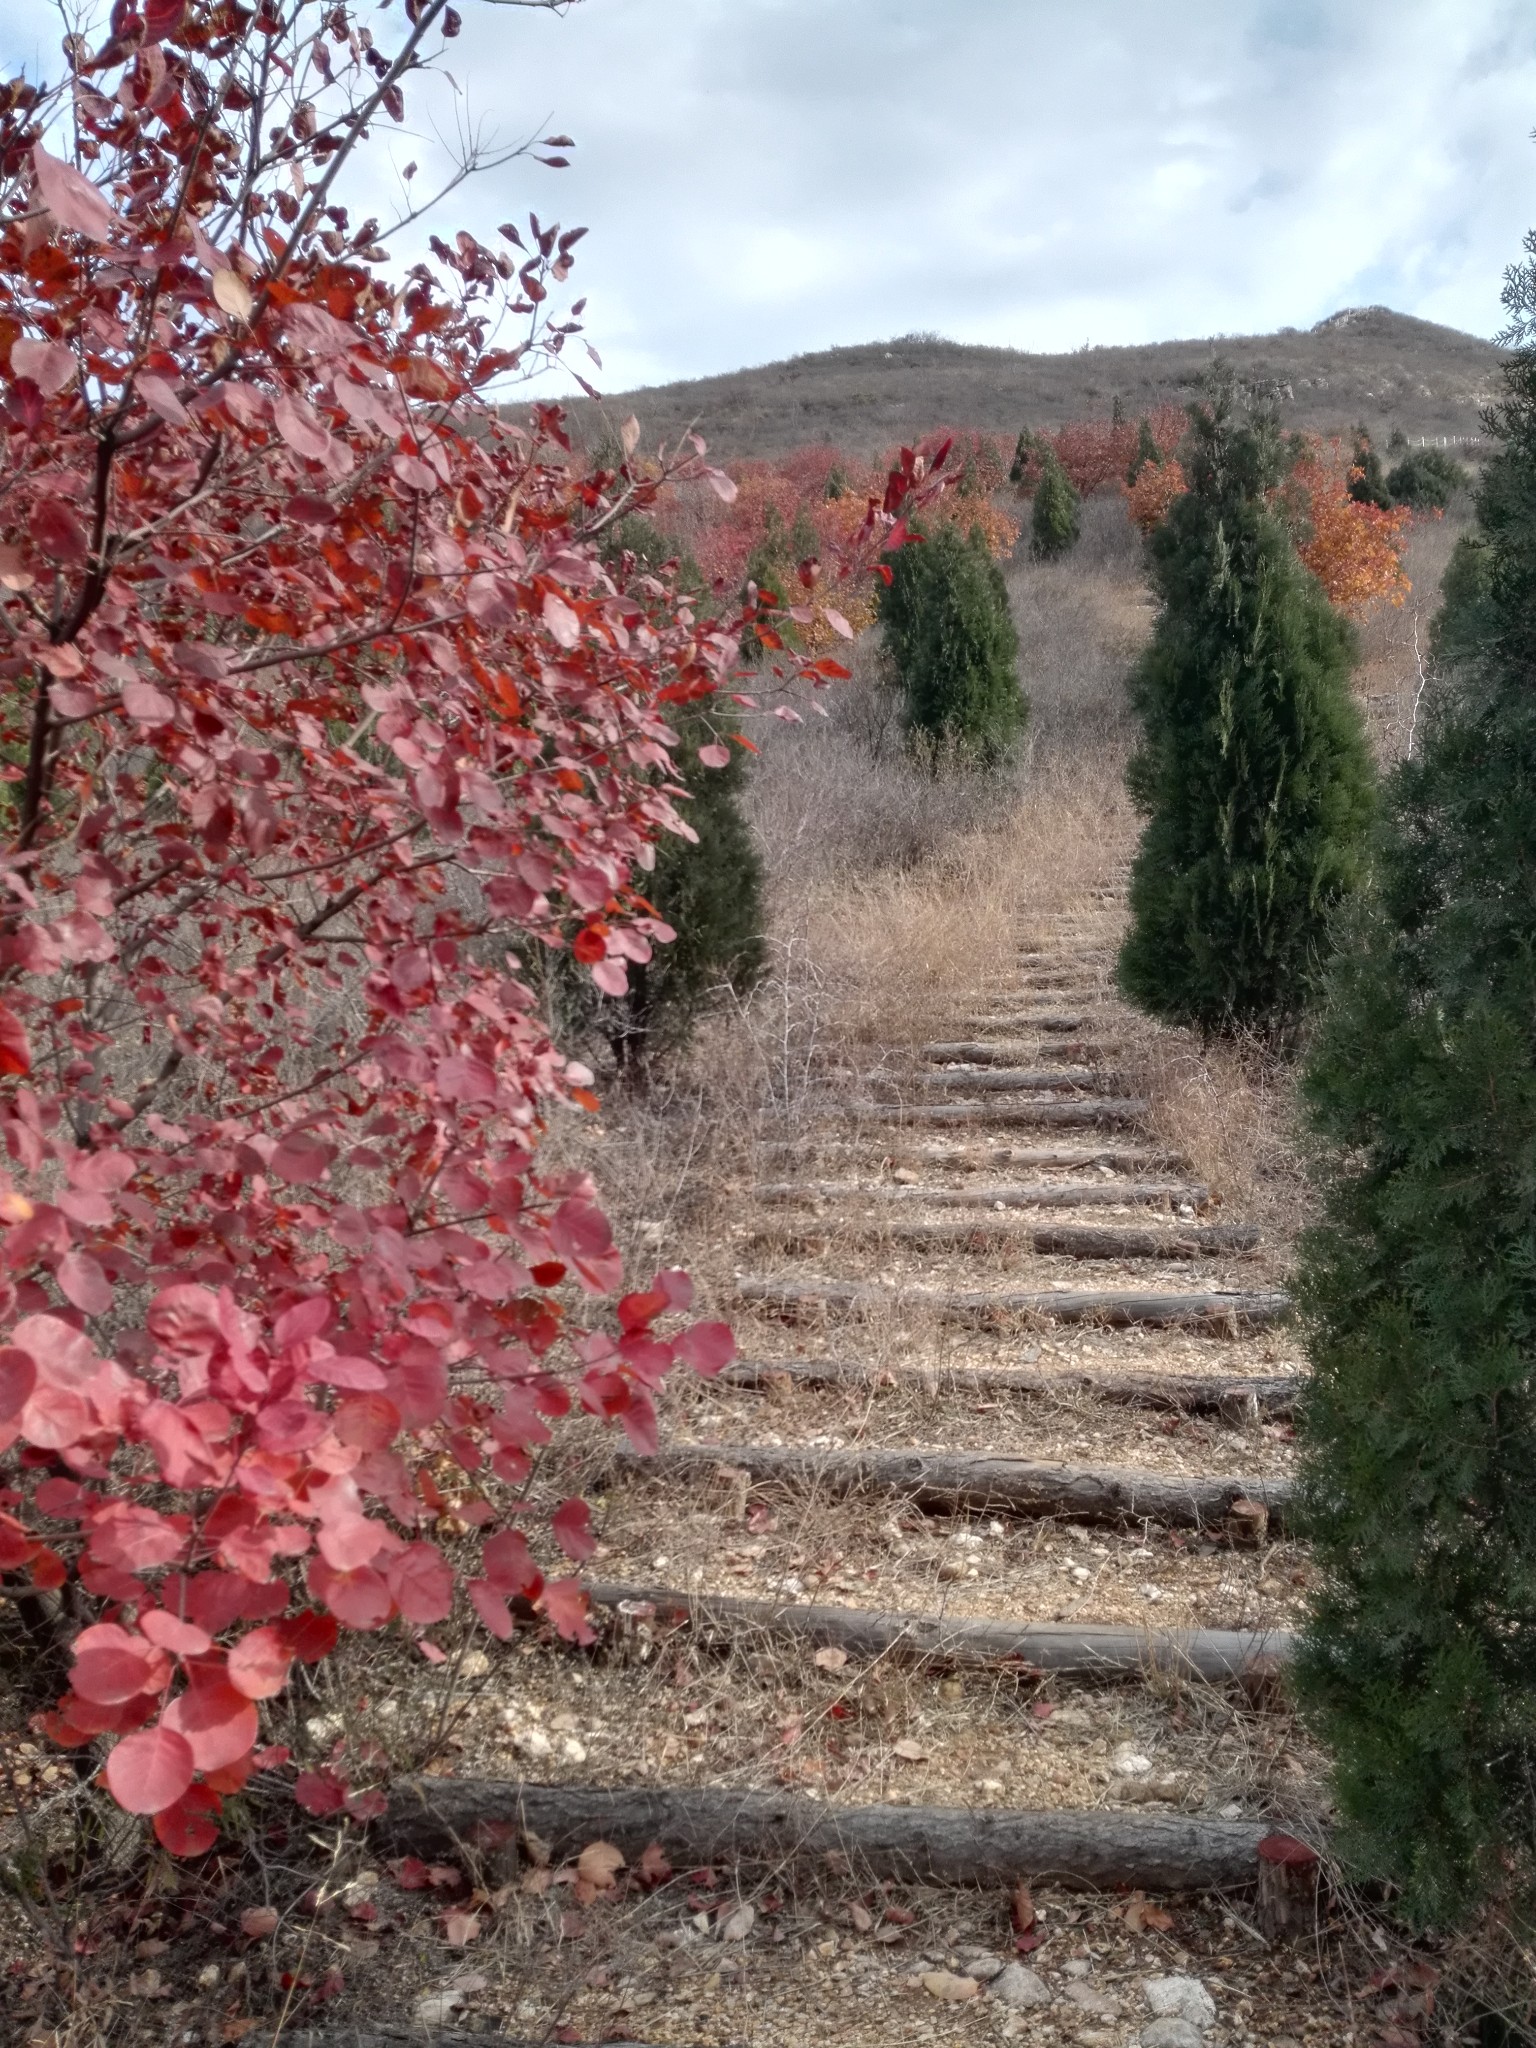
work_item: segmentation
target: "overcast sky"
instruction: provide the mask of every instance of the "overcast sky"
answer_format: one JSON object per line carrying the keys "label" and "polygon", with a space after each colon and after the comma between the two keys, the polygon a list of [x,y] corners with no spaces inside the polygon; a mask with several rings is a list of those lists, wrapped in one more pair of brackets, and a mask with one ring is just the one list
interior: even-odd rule
{"label": "overcast sky", "polygon": [[[576,272],[608,391],[917,330],[1034,350],[1307,325],[1343,305],[1377,302],[1486,335],[1500,326],[1499,277],[1536,213],[1536,7],[1528,0],[581,0],[562,16],[460,0],[466,26],[450,62],[463,103],[509,140],[543,123],[578,140],[569,171],[516,164],[451,200],[443,220],[482,229],[529,208],[590,229]],[[56,74],[58,38],[42,0],[0,0],[0,58]],[[417,134],[391,143],[427,166],[434,144]],[[394,47],[399,0],[379,39]]]}

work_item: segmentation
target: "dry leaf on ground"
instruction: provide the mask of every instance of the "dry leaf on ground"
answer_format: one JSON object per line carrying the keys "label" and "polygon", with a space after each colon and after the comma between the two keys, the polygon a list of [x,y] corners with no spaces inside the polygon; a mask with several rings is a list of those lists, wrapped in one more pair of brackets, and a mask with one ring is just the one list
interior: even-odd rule
{"label": "dry leaf on ground", "polygon": [[819,1669],[831,1671],[841,1670],[848,1663],[848,1653],[838,1646],[825,1646],[815,1651],[814,1662]]}
{"label": "dry leaf on ground", "polygon": [[755,1922],[756,1914],[754,1907],[749,1903],[743,1903],[720,1923],[719,1931],[720,1939],[726,1942],[740,1942],[746,1939]]}
{"label": "dry leaf on ground", "polygon": [[610,1889],[616,1881],[618,1872],[624,1868],[625,1859],[621,1851],[613,1845],[602,1841],[597,1841],[587,1845],[579,1855],[576,1866],[578,1879],[599,1891]]}
{"label": "dry leaf on ground", "polygon": [[928,1761],[928,1753],[921,1744],[911,1738],[902,1738],[893,1745],[893,1754],[904,1760],[917,1763]]}
{"label": "dry leaf on ground", "polygon": [[921,1978],[922,1987],[930,1996],[945,2002],[962,2002],[977,1998],[980,1987],[978,1981],[970,1976],[960,1976],[947,1971],[924,1972]]}

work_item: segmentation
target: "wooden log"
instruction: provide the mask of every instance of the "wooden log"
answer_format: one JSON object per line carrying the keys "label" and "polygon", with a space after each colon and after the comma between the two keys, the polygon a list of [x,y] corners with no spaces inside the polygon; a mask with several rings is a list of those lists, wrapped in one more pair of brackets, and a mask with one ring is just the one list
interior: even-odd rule
{"label": "wooden log", "polygon": [[912,1125],[972,1125],[997,1128],[1058,1127],[1066,1128],[1100,1126],[1134,1128],[1147,1116],[1149,1104],[1141,1098],[1099,1099],[1085,1098],[1058,1101],[910,1104],[863,1103],[853,1105],[846,1114],[867,1121],[890,1120]]}
{"label": "wooden log", "polygon": [[920,1073],[912,1078],[917,1086],[924,1090],[968,1093],[1060,1091],[1098,1087],[1113,1093],[1124,1091],[1129,1084],[1123,1075],[1103,1072],[1088,1067],[1056,1066],[1041,1068],[1013,1068],[993,1067],[947,1068],[935,1073]]}
{"label": "wooden log", "polygon": [[1025,1223],[1005,1217],[932,1221],[910,1221],[832,1217],[760,1227],[741,1241],[752,1247],[801,1251],[823,1248],[833,1242],[848,1246],[887,1243],[939,1252],[984,1253],[1026,1249],[1039,1255],[1092,1260],[1181,1262],[1200,1258],[1237,1256],[1253,1252],[1260,1239],[1256,1225],[1187,1226],[1178,1230],[1145,1230],[1132,1227]]}
{"label": "wooden log", "polygon": [[1043,1398],[1089,1397],[1118,1405],[1187,1414],[1213,1413],[1232,1423],[1293,1418],[1306,1376],[1294,1374],[1259,1377],[1116,1373],[1042,1369],[1028,1366],[876,1365],[836,1360],[756,1360],[737,1358],[718,1375],[715,1382],[751,1392],[798,1381],[809,1386],[915,1386],[934,1396],[954,1389],[987,1395],[1014,1394]]}
{"label": "wooden log", "polygon": [[793,1282],[743,1276],[735,1284],[739,1299],[789,1317],[818,1310],[836,1310],[857,1315],[906,1310],[933,1312],[946,1320],[985,1325],[1004,1318],[1024,1318],[1047,1322],[1096,1322],[1111,1326],[1190,1327],[1231,1334],[1283,1320],[1290,1312],[1290,1296],[1280,1291],[1252,1292],[1220,1291],[1180,1294],[1121,1291],[1044,1291],[903,1289],[886,1284],[827,1280]]}
{"label": "wooden log", "polygon": [[[922,1047],[922,1056],[931,1061],[1005,1066],[1024,1063],[1030,1056],[1049,1061],[1070,1061],[1074,1056],[1087,1061],[1084,1041],[1074,1038],[1056,1042],[1036,1049],[1025,1043],[1002,1040],[971,1040],[935,1042]],[[1111,1049],[1107,1046],[1100,1046],[1094,1049],[1105,1054]]]}
{"label": "wooden log", "polygon": [[1127,1205],[1201,1209],[1209,1204],[1209,1188],[1199,1183],[1171,1181],[1123,1181],[1110,1179],[1087,1182],[1064,1181],[1024,1184],[947,1187],[895,1182],[877,1182],[872,1185],[826,1182],[763,1183],[750,1190],[754,1199],[770,1206],[823,1201],[941,1207],[1068,1208]]}
{"label": "wooden log", "polygon": [[1059,1033],[1074,1033],[1083,1030],[1091,1020],[1083,1013],[1063,1012],[1059,1004],[1047,1008],[1002,1014],[985,1014],[963,1020],[970,1029],[999,1031],[1014,1030]]}
{"label": "wooden log", "polygon": [[[547,2048],[548,2035],[537,2041],[512,2037],[504,2034],[433,2024],[417,2027],[382,2019],[357,2022],[336,2022],[316,2027],[283,2027],[279,2033],[244,2036],[245,2048]],[[624,2039],[611,2039],[601,2043],[578,2044],[578,2048],[644,2048],[644,2044]]]}
{"label": "wooden log", "polygon": [[496,1850],[531,1832],[562,1861],[597,1839],[614,1844],[631,1860],[653,1841],[678,1865],[803,1862],[836,1851],[869,1877],[970,1886],[1012,1883],[1022,1878],[1100,1889],[1117,1886],[1172,1892],[1251,1887],[1256,1880],[1256,1846],[1267,1830],[1266,1822],[1096,1811],[1044,1811],[873,1805],[835,1807],[802,1795],[707,1786],[680,1788],[556,1786],[517,1781],[426,1778],[397,1783],[380,1829],[392,1850],[440,1859],[462,1849]]}
{"label": "wooden log", "polygon": [[1189,1170],[1190,1162],[1182,1153],[1150,1147],[1111,1142],[1092,1149],[1062,1146],[1026,1147],[1005,1146],[985,1147],[978,1151],[950,1145],[919,1143],[910,1148],[910,1156],[927,1164],[963,1168],[977,1163],[997,1167],[1054,1168],[1106,1167],[1115,1172],[1134,1173],[1141,1171],[1181,1172]]}
{"label": "wooden log", "polygon": [[809,1605],[732,1595],[694,1594],[670,1588],[601,1584],[588,1588],[593,1604],[609,1610],[652,1610],[661,1621],[686,1621],[695,1629],[737,1634],[754,1629],[847,1651],[851,1656],[988,1667],[1011,1663],[1081,1679],[1139,1678],[1154,1673],[1221,1681],[1241,1678],[1258,1658],[1281,1664],[1292,1656],[1292,1636],[1279,1630],[1186,1630],[1164,1631],[1070,1623],[1021,1624],[990,1619],[865,1610],[837,1605]]}
{"label": "wooden log", "polygon": [[1288,1481],[1245,1476],[1167,1473],[1132,1467],[1096,1468],[940,1450],[842,1450],[749,1444],[673,1444],[646,1458],[615,1445],[609,1452],[610,1469],[617,1473],[695,1481],[717,1475],[723,1466],[746,1472],[750,1479],[843,1496],[871,1493],[892,1493],[922,1508],[941,1513],[1002,1513],[1025,1518],[1060,1516],[1073,1521],[1122,1525],[1148,1521],[1169,1526],[1204,1528],[1225,1525],[1236,1502],[1264,1506],[1272,1528],[1281,1525],[1291,1489]]}

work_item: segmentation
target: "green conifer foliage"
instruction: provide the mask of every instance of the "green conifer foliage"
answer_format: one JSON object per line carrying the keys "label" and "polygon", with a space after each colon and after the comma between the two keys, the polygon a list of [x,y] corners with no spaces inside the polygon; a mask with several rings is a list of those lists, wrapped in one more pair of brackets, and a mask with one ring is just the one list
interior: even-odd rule
{"label": "green conifer foliage", "polygon": [[1009,471],[1009,482],[1017,484],[1022,481],[1028,468],[1035,444],[1032,432],[1027,427],[1020,430]]}
{"label": "green conifer foliage", "polygon": [[1349,495],[1357,502],[1376,506],[1381,509],[1389,509],[1392,501],[1383,472],[1381,460],[1375,450],[1369,432],[1363,424],[1356,428],[1351,467],[1361,472],[1350,479]]}
{"label": "green conifer foliage", "polygon": [[1408,506],[1415,510],[1444,509],[1455,492],[1470,484],[1468,472],[1441,449],[1414,450],[1394,466],[1384,481],[1392,503]]}
{"label": "green conifer foliage", "polygon": [[1160,466],[1163,458],[1153,434],[1147,417],[1143,416],[1139,423],[1137,446],[1128,468],[1126,481],[1128,486],[1134,486],[1142,470],[1149,464]]}
{"label": "green conifer foliage", "polygon": [[1031,519],[1031,554],[1038,560],[1056,559],[1071,549],[1079,537],[1079,497],[1054,450],[1046,446],[1041,451],[1041,476],[1034,495]]}
{"label": "green conifer foliage", "polygon": [[1536,886],[1536,334],[1536,236],[1505,289],[1516,347],[1495,419],[1500,446],[1479,487],[1477,543],[1447,578],[1450,612],[1437,644],[1450,667],[1419,755],[1398,769],[1389,788],[1371,897],[1352,948],[1339,957],[1306,1084],[1324,1155],[1325,1222],[1305,1241],[1301,1279],[1314,1374],[1304,1420],[1303,1502],[1323,1581],[1296,1674],[1304,1704],[1333,1751],[1345,1846],[1357,1870],[1396,1882],[1411,1913],[1444,1925],[1500,1894],[1528,1933],[1536,1916]]}
{"label": "green conifer foliage", "polygon": [[994,765],[1006,755],[1023,729],[1029,709],[1017,673],[1018,643],[1003,578],[978,528],[967,537],[947,522],[886,557],[892,580],[881,592],[878,614],[903,694],[907,731],[925,747]]}
{"label": "green conifer foliage", "polygon": [[1187,490],[1149,540],[1153,583],[1161,604],[1153,636],[1131,682],[1144,737],[1127,775],[1133,800],[1148,819],[1130,880],[1132,925],[1119,958],[1119,984],[1132,1001],[1156,1016],[1210,1030],[1249,1028],[1283,1036],[1309,997],[1326,952],[1330,917],[1358,881],[1372,798],[1372,772],[1359,717],[1349,691],[1355,635],[1299,560],[1268,495],[1280,471],[1280,438],[1270,417],[1240,417],[1231,389],[1219,389],[1211,403],[1191,407]]}

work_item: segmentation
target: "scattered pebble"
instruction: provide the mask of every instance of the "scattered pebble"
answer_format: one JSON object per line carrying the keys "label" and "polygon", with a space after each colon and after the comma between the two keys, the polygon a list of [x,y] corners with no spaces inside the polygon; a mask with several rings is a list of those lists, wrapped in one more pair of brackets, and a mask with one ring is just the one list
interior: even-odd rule
{"label": "scattered pebble", "polygon": [[1038,2008],[1050,2005],[1053,2001],[1051,1990],[1036,1972],[1017,1962],[1012,1962],[1003,1967],[990,1981],[989,1995],[1009,2007],[1022,2010]]}
{"label": "scattered pebble", "polygon": [[1187,2020],[1177,2017],[1157,2018],[1142,2028],[1139,2038],[1141,2048],[1204,2048],[1200,2030]]}
{"label": "scattered pebble", "polygon": [[1213,2025],[1218,2014],[1215,2003],[1203,1984],[1193,1977],[1176,1975],[1145,1980],[1142,1987],[1150,2010],[1156,2017],[1181,2017],[1202,2029]]}
{"label": "scattered pebble", "polygon": [[1113,1754],[1111,1761],[1112,1770],[1116,1775],[1126,1777],[1146,1777],[1152,1770],[1152,1760],[1135,1749],[1134,1745],[1127,1743],[1119,1746]]}

